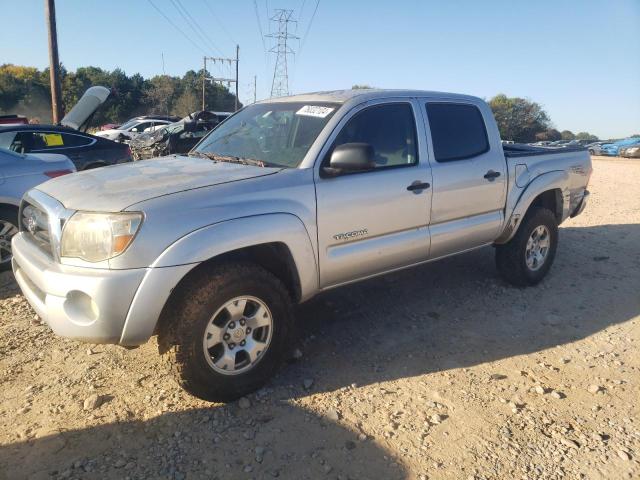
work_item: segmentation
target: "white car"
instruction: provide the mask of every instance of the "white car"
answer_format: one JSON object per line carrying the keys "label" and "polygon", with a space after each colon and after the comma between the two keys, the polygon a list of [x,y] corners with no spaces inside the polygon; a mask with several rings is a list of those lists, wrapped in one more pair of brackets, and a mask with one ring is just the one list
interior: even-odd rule
{"label": "white car", "polygon": [[106,138],[110,140],[122,142],[131,140],[141,133],[154,131],[173,122],[172,120],[144,116],[142,117],[137,117],[129,120],[119,127],[115,129],[104,130],[95,133],[96,136]]}

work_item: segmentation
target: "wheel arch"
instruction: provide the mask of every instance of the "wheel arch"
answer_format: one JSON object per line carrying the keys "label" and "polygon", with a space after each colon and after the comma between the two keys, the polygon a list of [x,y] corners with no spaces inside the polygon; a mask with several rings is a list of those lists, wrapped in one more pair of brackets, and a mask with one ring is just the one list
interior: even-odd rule
{"label": "wheel arch", "polygon": [[515,203],[502,232],[495,243],[500,244],[506,243],[514,236],[527,213],[533,208],[541,207],[546,208],[553,212],[559,225],[569,216],[570,202],[570,193],[568,188],[569,174],[563,170],[546,173],[535,178],[522,192]]}
{"label": "wheel arch", "polygon": [[267,214],[225,221],[194,231],[175,242],[164,251],[149,269],[135,296],[126,319],[120,343],[124,345],[133,345],[144,343],[160,326],[159,321],[170,302],[194,276],[202,274],[213,267],[225,262],[246,261],[258,264],[276,276],[285,284],[294,302],[301,302],[314,295],[318,289],[318,274],[315,251],[304,225],[297,216],[289,214]]}

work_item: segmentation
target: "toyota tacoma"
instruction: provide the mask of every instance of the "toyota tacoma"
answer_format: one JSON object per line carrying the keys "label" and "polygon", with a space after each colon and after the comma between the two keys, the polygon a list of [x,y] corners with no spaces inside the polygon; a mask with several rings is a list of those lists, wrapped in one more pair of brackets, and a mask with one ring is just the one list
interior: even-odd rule
{"label": "toyota tacoma", "polygon": [[520,287],[538,284],[549,271],[556,255],[559,224],[583,211],[588,195],[587,186],[592,170],[589,152],[582,148],[551,149],[503,144],[489,105],[477,97],[422,91],[356,90],[317,93],[272,99],[245,107],[212,130],[190,153],[86,171],[51,180],[27,192],[20,207],[20,231],[13,238],[13,272],[25,296],[40,317],[59,335],[87,342],[138,346],[154,335],[180,386],[202,399],[232,401],[264,385],[291,349],[294,305],[335,287],[485,246],[494,246],[497,269],[507,282]]}

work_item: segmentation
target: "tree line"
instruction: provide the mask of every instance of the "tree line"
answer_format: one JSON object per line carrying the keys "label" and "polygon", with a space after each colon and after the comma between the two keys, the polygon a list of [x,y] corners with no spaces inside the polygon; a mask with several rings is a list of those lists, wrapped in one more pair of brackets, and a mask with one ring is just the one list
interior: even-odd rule
{"label": "tree line", "polygon": [[[181,117],[201,109],[202,99],[202,70],[196,71],[190,70],[181,77],[165,75],[158,75],[146,80],[139,73],[129,76],[119,69],[109,71],[96,67],[82,67],[73,72],[61,67],[62,99],[64,110],[68,112],[89,87],[99,85],[112,89],[112,94],[102,107],[97,111],[93,120],[94,125],[109,123],[119,123],[138,115],[155,114],[176,115]],[[49,69],[39,70],[33,67],[5,64],[0,66],[0,114],[19,114],[42,123],[51,123],[51,105],[49,75]],[[205,97],[207,109],[215,111],[234,111],[235,97],[225,86],[207,83]]]}
{"label": "tree line", "polygon": [[[184,116],[201,108],[202,96],[202,71],[189,70],[181,77],[165,75],[158,75],[146,80],[139,73],[129,76],[119,69],[109,71],[96,67],[80,67],[74,73],[61,67],[62,98],[64,108],[67,112],[90,86],[101,85],[112,89],[113,93],[104,105],[96,113],[92,124],[119,123],[137,115],[159,114]],[[555,129],[548,115],[539,104],[527,99],[498,94],[488,101],[496,119],[502,139],[522,143],[539,141],[570,140],[576,139],[597,141],[598,137],[587,132],[574,133],[568,130],[559,131]],[[20,114],[43,123],[51,122],[51,103],[49,85],[49,70],[9,64],[0,65],[0,114]],[[224,86],[207,84],[205,96],[207,109],[217,111],[234,111],[235,96]],[[370,88],[366,85],[353,85],[353,89]]]}

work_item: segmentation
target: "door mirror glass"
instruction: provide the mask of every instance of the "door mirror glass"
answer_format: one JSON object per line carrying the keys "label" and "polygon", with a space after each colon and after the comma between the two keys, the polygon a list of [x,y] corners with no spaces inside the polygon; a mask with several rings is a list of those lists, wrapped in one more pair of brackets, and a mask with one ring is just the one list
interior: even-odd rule
{"label": "door mirror glass", "polygon": [[325,168],[325,172],[331,175],[336,175],[346,173],[360,172],[374,169],[376,166],[374,159],[374,151],[372,146],[367,143],[347,143],[336,146],[330,157],[329,166]]}

